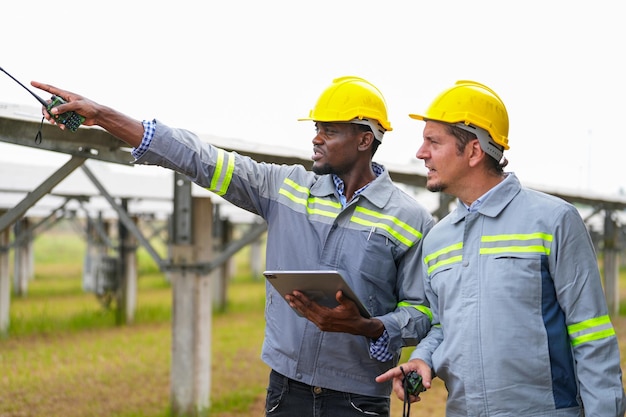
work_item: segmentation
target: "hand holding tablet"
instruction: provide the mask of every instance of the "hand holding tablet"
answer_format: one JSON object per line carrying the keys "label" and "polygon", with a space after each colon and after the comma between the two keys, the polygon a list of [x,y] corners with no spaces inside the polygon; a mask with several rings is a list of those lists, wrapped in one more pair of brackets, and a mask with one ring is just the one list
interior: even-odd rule
{"label": "hand holding tablet", "polygon": [[323,306],[331,308],[338,306],[336,295],[337,291],[341,290],[345,296],[355,303],[363,317],[369,318],[371,315],[338,271],[322,271],[308,270],[306,271],[265,271],[264,275],[269,283],[284,297],[296,290],[302,292],[310,299]]}

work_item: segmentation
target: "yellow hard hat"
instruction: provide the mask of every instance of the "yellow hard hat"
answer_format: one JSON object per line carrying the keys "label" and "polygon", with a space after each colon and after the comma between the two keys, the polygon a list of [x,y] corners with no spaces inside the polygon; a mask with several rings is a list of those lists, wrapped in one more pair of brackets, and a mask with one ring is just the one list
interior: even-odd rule
{"label": "yellow hard hat", "polygon": [[505,149],[509,149],[508,142],[509,120],[506,108],[499,96],[490,88],[477,82],[465,80],[455,82],[454,86],[443,91],[432,103],[424,115],[414,114],[409,114],[410,118],[421,120],[431,120],[454,124],[472,125],[486,130],[493,142]]}
{"label": "yellow hard hat", "polygon": [[391,131],[392,127],[387,118],[387,109],[385,100],[381,92],[374,85],[362,78],[353,76],[344,76],[333,80],[332,84],[323,91],[314,107],[309,113],[309,117],[297,119],[324,122],[348,122],[353,120],[374,119],[387,131]]}

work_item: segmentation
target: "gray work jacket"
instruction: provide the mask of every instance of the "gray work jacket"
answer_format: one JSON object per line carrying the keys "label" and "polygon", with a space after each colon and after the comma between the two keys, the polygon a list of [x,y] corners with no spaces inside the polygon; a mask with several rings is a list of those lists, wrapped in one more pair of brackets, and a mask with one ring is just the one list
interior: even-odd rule
{"label": "gray work jacket", "polygon": [[410,196],[393,184],[386,170],[343,209],[330,175],[319,176],[298,165],[292,166],[260,163],[234,152],[228,152],[201,141],[191,132],[157,123],[155,135],[147,151],[135,163],[160,165],[182,173],[195,183],[212,191],[239,207],[261,216],[268,223],[266,258],[266,268],[273,270],[339,270],[372,315],[382,321],[390,337],[389,349],[394,359],[383,363],[371,357],[369,352],[370,340],[365,337],[342,333],[322,332],[311,322],[297,315],[271,285],[266,284],[266,326],[261,358],[276,372],[303,383],[340,391],[373,396],[388,396],[391,391],[391,383],[378,384],[375,377],[396,365],[403,346],[414,344],[429,331],[431,315],[425,300],[422,279],[421,245],[423,237],[435,223],[430,214]]}
{"label": "gray work jacket", "polygon": [[426,291],[434,317],[432,330],[410,356],[426,360],[445,383],[448,390],[447,416],[576,417],[587,417],[624,417],[625,403],[617,339],[608,314],[595,253],[583,220],[574,206],[552,196],[523,188],[514,174],[509,173],[507,178],[489,193],[476,212],[470,212],[460,202],[456,210],[440,221],[424,240],[423,253],[427,268]]}

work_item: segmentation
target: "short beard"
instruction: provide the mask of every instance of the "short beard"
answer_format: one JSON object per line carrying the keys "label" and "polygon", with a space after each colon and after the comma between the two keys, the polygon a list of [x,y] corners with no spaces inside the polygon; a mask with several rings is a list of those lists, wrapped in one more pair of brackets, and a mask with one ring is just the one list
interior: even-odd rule
{"label": "short beard", "polygon": [[325,164],[321,166],[317,166],[313,165],[312,170],[315,174],[319,175],[334,174],[336,173],[334,169],[329,165]]}
{"label": "short beard", "polygon": [[444,184],[438,183],[436,184],[430,185],[426,185],[426,189],[429,191],[434,192],[443,192],[447,188]]}

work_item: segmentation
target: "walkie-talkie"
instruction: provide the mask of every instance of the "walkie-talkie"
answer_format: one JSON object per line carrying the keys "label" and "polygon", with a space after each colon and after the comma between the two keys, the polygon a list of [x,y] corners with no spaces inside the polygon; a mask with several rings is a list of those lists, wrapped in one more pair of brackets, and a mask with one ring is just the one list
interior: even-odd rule
{"label": "walkie-talkie", "polygon": [[81,124],[85,121],[84,117],[72,111],[56,115],[51,113],[51,109],[66,102],[61,97],[54,95],[50,98],[52,102],[48,103],[28,88],[0,66],[0,70],[6,74],[12,79],[25,89],[45,107],[49,115],[54,118],[55,122],[59,124],[63,124],[72,131],[76,131]]}
{"label": "walkie-talkie", "polygon": [[422,377],[415,371],[405,372],[402,366],[399,367],[403,375],[403,387],[408,394],[417,396],[422,392],[426,391],[426,390],[422,383]]}

